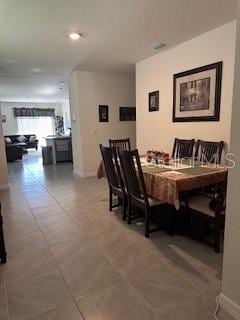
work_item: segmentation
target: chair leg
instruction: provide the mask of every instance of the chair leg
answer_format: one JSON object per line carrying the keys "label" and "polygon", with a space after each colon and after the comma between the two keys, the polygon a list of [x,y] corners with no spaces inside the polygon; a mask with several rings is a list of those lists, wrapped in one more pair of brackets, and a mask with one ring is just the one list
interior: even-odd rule
{"label": "chair leg", "polygon": [[109,189],[109,211],[112,211],[113,203],[113,196],[111,186]]}
{"label": "chair leg", "polygon": [[149,238],[149,212],[150,214],[149,209],[148,207],[146,210],[145,208],[145,237],[148,238]]}
{"label": "chair leg", "polygon": [[214,250],[216,253],[220,253],[220,224],[219,217],[215,217],[214,222]]}
{"label": "chair leg", "polygon": [[128,198],[128,214],[127,212],[128,218],[128,222],[127,220],[128,224],[131,224],[131,215],[132,207],[130,198]]}
{"label": "chair leg", "polygon": [[125,222],[126,218],[126,214],[127,206],[127,201],[125,197],[123,197],[123,204],[122,202],[123,210],[123,219]]}

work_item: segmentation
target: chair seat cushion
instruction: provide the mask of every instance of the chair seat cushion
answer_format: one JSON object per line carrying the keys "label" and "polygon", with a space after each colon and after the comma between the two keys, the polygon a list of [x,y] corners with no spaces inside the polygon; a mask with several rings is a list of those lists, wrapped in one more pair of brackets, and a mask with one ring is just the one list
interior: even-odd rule
{"label": "chair seat cushion", "polygon": [[[215,213],[214,211],[210,209],[209,205],[211,201],[211,198],[208,196],[203,195],[199,194],[200,195],[195,195],[190,197],[188,203],[188,207],[194,210],[202,213],[209,216],[214,217],[215,217]],[[224,213],[223,211],[222,214]]]}
{"label": "chair seat cushion", "polygon": [[[164,203],[163,201],[162,203],[162,201],[152,197],[148,196],[148,200],[150,208],[151,207],[158,206]],[[138,198],[136,198],[132,197],[132,199],[138,202],[142,203],[143,206],[144,204],[145,203],[143,197],[142,199]]]}
{"label": "chair seat cushion", "polygon": [[152,197],[148,197],[149,205],[150,207],[157,206],[162,204],[164,203],[160,200]]}

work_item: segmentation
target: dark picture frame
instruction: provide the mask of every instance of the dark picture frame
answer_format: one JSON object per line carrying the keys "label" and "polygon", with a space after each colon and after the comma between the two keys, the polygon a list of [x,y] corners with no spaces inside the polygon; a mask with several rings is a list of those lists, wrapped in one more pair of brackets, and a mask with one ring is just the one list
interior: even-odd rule
{"label": "dark picture frame", "polygon": [[219,121],[220,117],[221,92],[222,80],[222,73],[223,61],[215,63],[192,69],[181,73],[174,74],[173,83],[173,122],[182,122],[205,121]]}
{"label": "dark picture frame", "polygon": [[99,105],[99,122],[107,122],[109,121],[108,106],[109,105]]}
{"label": "dark picture frame", "polygon": [[136,121],[136,107],[119,107],[119,121]]}
{"label": "dark picture frame", "polygon": [[159,109],[159,91],[152,91],[154,92],[149,92],[148,97],[148,102],[149,112],[158,111]]}

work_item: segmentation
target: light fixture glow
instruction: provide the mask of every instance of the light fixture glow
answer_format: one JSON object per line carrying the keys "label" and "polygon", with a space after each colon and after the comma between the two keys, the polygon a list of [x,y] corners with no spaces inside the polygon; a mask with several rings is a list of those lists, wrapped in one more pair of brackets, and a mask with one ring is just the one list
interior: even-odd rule
{"label": "light fixture glow", "polygon": [[73,40],[78,40],[81,36],[81,34],[76,32],[71,32],[69,35],[69,37]]}

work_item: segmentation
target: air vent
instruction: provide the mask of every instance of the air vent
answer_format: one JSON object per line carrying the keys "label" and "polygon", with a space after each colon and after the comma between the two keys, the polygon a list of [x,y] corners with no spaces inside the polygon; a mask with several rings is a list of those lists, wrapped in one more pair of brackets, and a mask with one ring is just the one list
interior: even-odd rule
{"label": "air vent", "polygon": [[158,50],[166,46],[166,44],[159,42],[157,42],[149,46],[150,49],[153,49]]}

